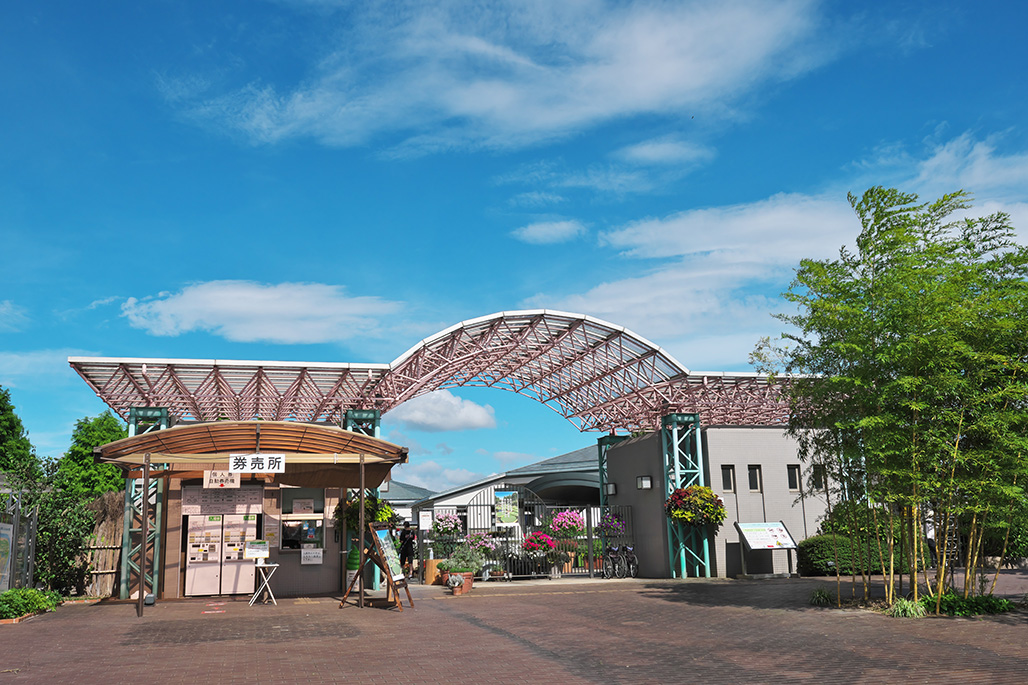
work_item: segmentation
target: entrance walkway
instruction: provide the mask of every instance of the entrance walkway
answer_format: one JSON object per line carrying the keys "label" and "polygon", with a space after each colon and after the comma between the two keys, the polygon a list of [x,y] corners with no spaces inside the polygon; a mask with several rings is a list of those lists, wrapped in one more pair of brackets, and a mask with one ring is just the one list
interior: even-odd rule
{"label": "entrance walkway", "polygon": [[[339,609],[335,598],[283,599],[275,606],[247,607],[247,599],[163,601],[136,619],[134,604],[72,605],[17,625],[0,625],[0,685],[25,682],[320,683],[535,683],[842,682],[1024,682],[1028,667],[1028,611],[993,618],[898,620],[867,612],[816,609],[808,605],[811,589],[828,584],[826,579],[677,581],[577,579],[573,580],[476,583],[470,595],[453,597],[441,586],[412,586],[416,605],[401,612],[351,606]],[[1028,587],[1028,574],[1007,574],[1006,587]]]}

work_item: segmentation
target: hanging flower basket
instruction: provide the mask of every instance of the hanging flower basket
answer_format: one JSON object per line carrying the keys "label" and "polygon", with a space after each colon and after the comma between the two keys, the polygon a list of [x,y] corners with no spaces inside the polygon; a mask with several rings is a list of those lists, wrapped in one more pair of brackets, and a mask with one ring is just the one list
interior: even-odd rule
{"label": "hanging flower basket", "polygon": [[695,527],[701,527],[712,525],[718,529],[725,519],[726,512],[723,500],[708,487],[692,485],[686,488],[681,488],[674,490],[665,503],[665,510],[669,518],[676,522]]}

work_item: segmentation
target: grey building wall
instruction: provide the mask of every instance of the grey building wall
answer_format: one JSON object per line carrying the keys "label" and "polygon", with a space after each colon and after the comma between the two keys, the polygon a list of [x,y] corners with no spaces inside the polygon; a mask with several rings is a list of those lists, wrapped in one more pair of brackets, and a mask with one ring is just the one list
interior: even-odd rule
{"label": "grey building wall", "polygon": [[[668,545],[664,510],[663,461],[660,433],[651,433],[624,441],[609,449],[607,457],[607,482],[616,484],[616,494],[608,496],[608,505],[631,505],[635,553],[639,561],[639,576],[646,578],[669,578]],[[647,491],[636,488],[638,476],[650,476],[653,487]]]}
{"label": "grey building wall", "polygon": [[[817,519],[825,513],[825,498],[808,493],[809,467],[798,460],[796,441],[778,427],[710,427],[702,430],[706,484],[724,499],[727,517],[711,546],[712,575],[730,577],[741,573],[740,541],[734,522],[782,521],[797,542],[816,533]],[[666,520],[663,508],[665,491],[662,446],[658,432],[620,442],[608,451],[607,480],[616,484],[617,493],[607,499],[611,505],[631,505],[636,550],[642,577],[670,577]],[[785,573],[788,569],[788,558],[785,551],[758,551],[747,556],[747,572],[752,573]],[[636,478],[644,475],[652,476],[652,490],[637,490]],[[799,488],[790,489],[788,470],[790,466],[799,468]],[[734,478],[733,488],[724,488],[722,467],[731,467]],[[759,468],[760,481],[755,489],[750,488],[749,467]]]}
{"label": "grey building wall", "polygon": [[[727,517],[715,541],[716,565],[719,576],[734,576],[741,572],[740,543],[734,522],[782,521],[797,542],[816,534],[817,520],[826,510],[824,497],[809,493],[809,466],[799,460],[796,440],[787,435],[784,429],[775,427],[712,427],[704,430],[706,459],[711,488],[725,500]],[[788,569],[787,552],[753,552],[747,558],[747,570],[751,573],[785,573]],[[735,476],[734,491],[727,491],[722,480],[722,467],[732,467]],[[789,465],[799,469],[799,489],[790,489],[788,471]],[[760,478],[759,489],[750,489],[749,467],[758,467]]]}

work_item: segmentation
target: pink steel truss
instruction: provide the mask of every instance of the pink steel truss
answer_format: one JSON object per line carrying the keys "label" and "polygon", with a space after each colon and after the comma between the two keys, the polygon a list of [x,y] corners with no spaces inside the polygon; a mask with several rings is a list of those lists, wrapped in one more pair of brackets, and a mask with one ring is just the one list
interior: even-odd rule
{"label": "pink steel truss", "polygon": [[180,418],[199,421],[264,419],[338,423],[347,409],[377,409],[385,413],[406,401],[435,390],[465,386],[496,387],[532,397],[559,413],[581,430],[626,431],[658,429],[661,416],[674,412],[699,413],[703,425],[777,425],[787,421],[788,407],[775,384],[755,373],[692,373],[662,349],[622,327],[587,316],[546,310],[500,313],[459,323],[417,344],[391,364],[308,363],[70,357],[69,363],[113,410],[126,419],[131,406],[161,406]]}

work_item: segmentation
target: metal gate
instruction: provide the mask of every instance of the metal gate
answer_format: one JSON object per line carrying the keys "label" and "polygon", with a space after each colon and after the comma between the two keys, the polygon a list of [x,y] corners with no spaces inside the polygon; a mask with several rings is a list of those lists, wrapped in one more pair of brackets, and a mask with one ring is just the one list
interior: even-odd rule
{"label": "metal gate", "polygon": [[[498,484],[482,489],[467,505],[435,506],[433,516],[445,513],[458,515],[468,536],[481,535],[491,545],[482,574],[484,578],[529,578],[558,575],[589,576],[599,575],[602,569],[602,554],[604,545],[632,544],[631,506],[608,507],[624,524],[624,532],[604,539],[595,528],[600,519],[600,506],[576,506],[548,504],[534,492],[522,486]],[[585,531],[575,539],[556,539],[561,559],[555,562],[545,556],[525,551],[523,547],[526,537],[537,531],[547,532],[549,523],[560,511],[579,511],[585,522]],[[427,558],[446,558],[465,537],[439,537],[428,531],[420,531],[421,542],[419,552],[422,568]],[[498,492],[500,501],[517,501],[516,517],[497,513]],[[514,492],[514,497],[503,495]]]}
{"label": "metal gate", "polygon": [[0,573],[0,592],[14,588],[34,587],[35,553],[38,517],[38,506],[28,506],[24,493],[7,491],[0,494]]}

